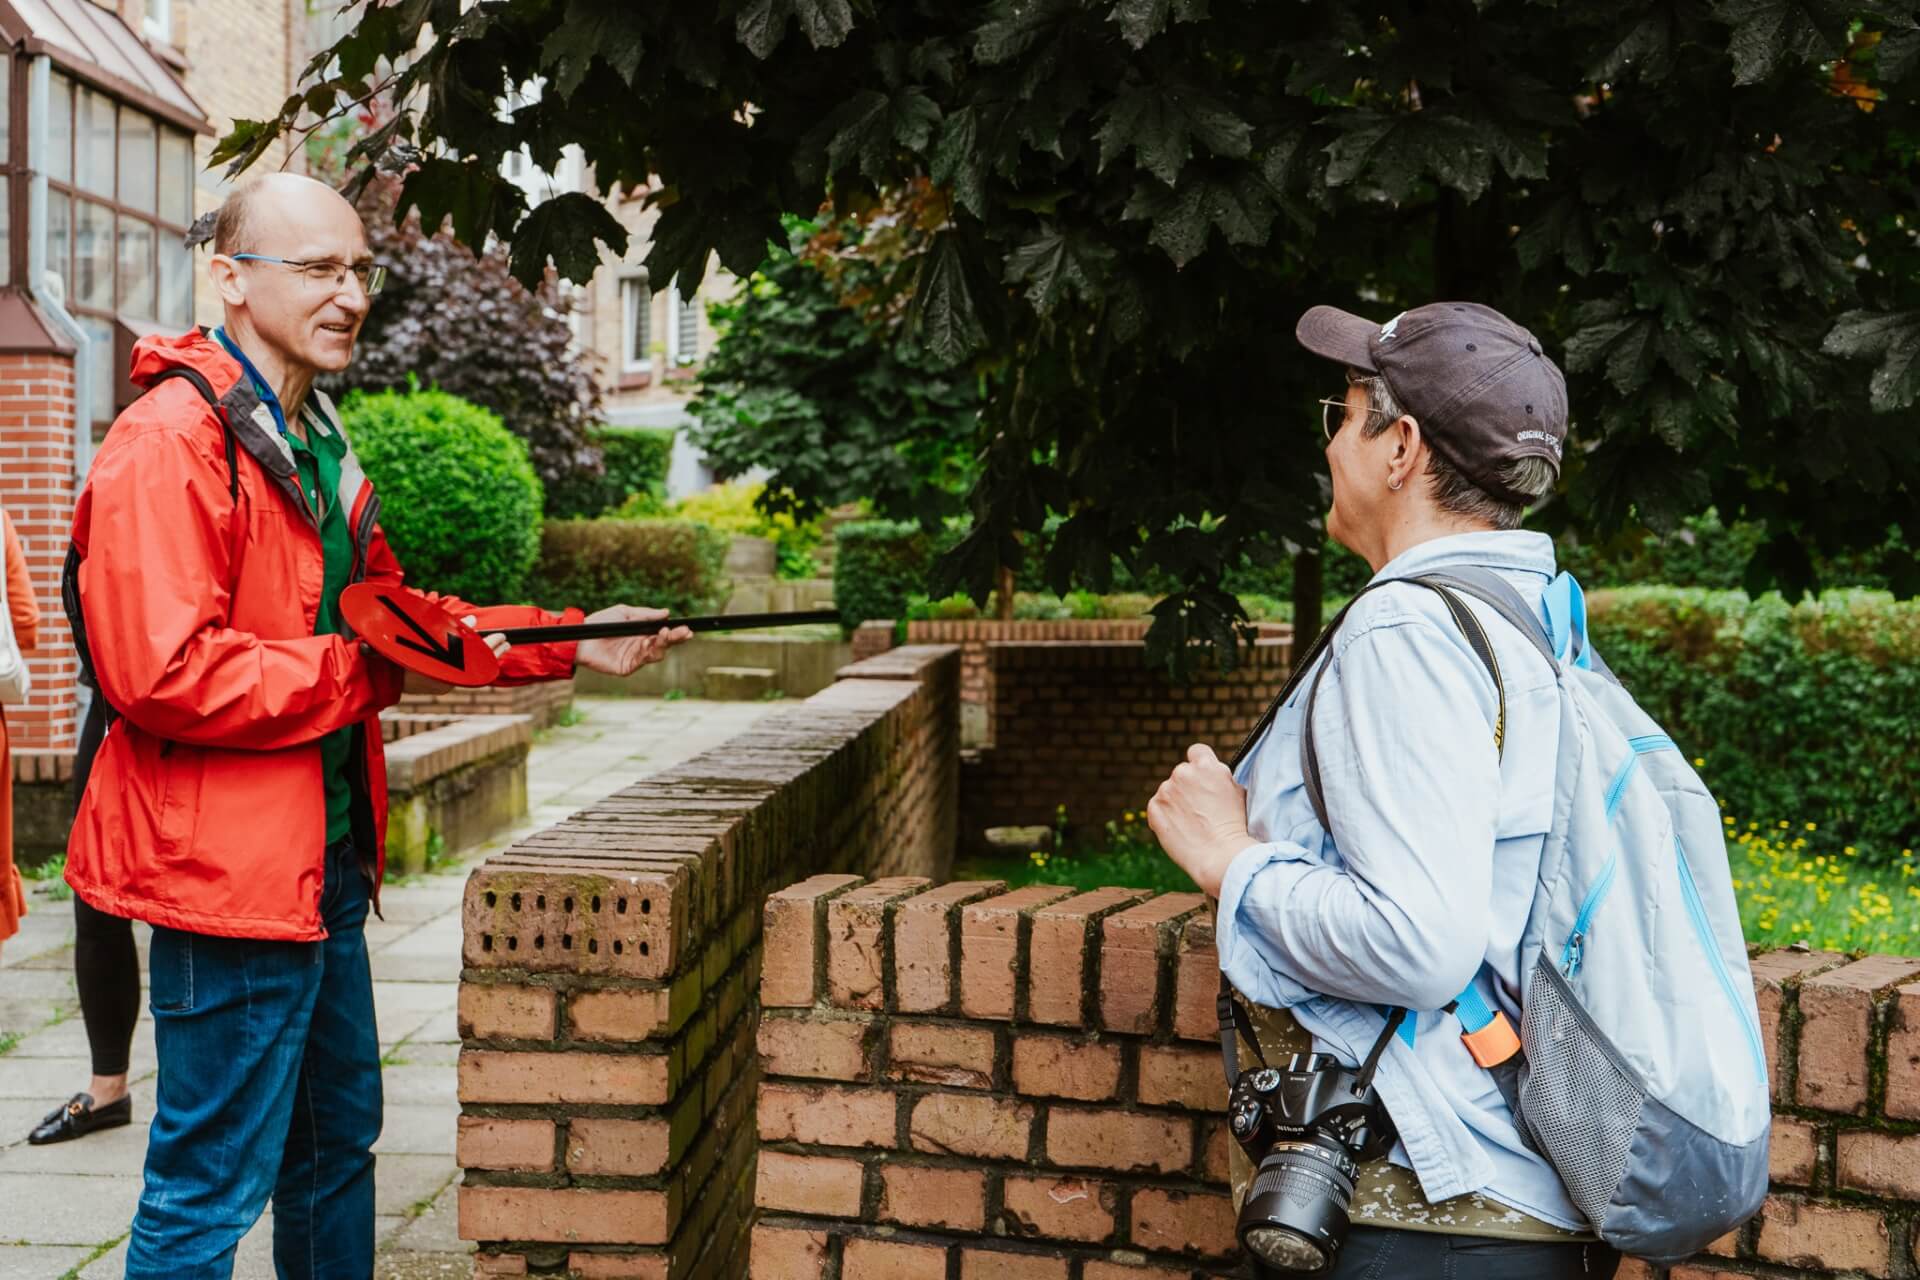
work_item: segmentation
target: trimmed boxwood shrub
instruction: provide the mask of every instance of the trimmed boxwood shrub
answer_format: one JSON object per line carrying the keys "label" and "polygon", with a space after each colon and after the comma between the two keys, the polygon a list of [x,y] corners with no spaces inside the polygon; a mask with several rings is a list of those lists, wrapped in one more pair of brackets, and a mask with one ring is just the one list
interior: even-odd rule
{"label": "trimmed boxwood shrub", "polygon": [[597,517],[608,513],[636,498],[657,508],[663,501],[676,431],[669,429],[605,426],[596,427],[589,436],[602,450],[604,469],[600,476],[571,475],[566,481],[548,487],[547,512],[553,518]]}
{"label": "trimmed boxwood shrub", "polygon": [[1741,823],[1818,822],[1823,834],[1858,847],[1862,861],[1887,862],[1920,842],[1920,771],[1912,763],[1913,743],[1920,738],[1920,601],[1895,601],[1889,594],[1860,590],[1830,592],[1791,606],[1776,594],[1751,600],[1743,593],[1641,586],[1590,596],[1591,629],[1598,651],[1648,712],[1666,727],[1689,756],[1702,759],[1701,776]]}
{"label": "trimmed boxwood shrub", "polygon": [[362,466],[382,500],[381,524],[412,586],[455,594],[480,605],[519,600],[527,572],[538,552],[543,496],[524,441],[506,429],[495,414],[449,393],[436,390],[353,392],[340,405],[341,420]]}
{"label": "trimmed boxwood shrub", "polygon": [[834,597],[845,627],[851,630],[865,621],[879,619],[905,620],[911,598],[926,593],[933,559],[959,536],[948,531],[932,536],[915,523],[874,520],[849,522],[835,528]]}
{"label": "trimmed boxwood shrub", "polygon": [[536,603],[553,610],[576,605],[589,611],[620,603],[665,608],[680,616],[718,610],[729,589],[723,572],[730,536],[704,525],[689,521],[608,519],[548,521],[542,532],[532,591]]}

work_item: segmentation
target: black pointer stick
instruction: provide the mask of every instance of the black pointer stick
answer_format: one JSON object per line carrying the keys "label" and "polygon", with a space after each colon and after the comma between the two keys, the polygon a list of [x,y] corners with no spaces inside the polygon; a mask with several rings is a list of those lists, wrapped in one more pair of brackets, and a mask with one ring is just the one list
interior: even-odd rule
{"label": "black pointer stick", "polygon": [[714,616],[511,628],[498,631],[482,630],[483,635],[499,634],[512,645],[626,637],[654,634],[666,629],[684,627],[694,631],[723,631],[840,622],[839,612],[832,610]]}

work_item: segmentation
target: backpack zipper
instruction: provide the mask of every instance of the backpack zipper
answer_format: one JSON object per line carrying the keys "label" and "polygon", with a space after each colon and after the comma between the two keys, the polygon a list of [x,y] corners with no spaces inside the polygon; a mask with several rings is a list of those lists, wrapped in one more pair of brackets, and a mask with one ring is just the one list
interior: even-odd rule
{"label": "backpack zipper", "polygon": [[1715,940],[1682,844],[1676,835],[1674,842],[1678,873],[1684,900],[1697,937],[1703,948],[1722,990],[1747,1036],[1758,1076],[1764,1085],[1767,1079],[1764,1053],[1757,1029],[1738,998],[1731,976]]}
{"label": "backpack zipper", "polygon": [[[1561,965],[1563,973],[1570,979],[1576,977],[1583,962],[1584,945],[1591,928],[1592,918],[1613,884],[1618,870],[1619,851],[1616,847],[1583,901],[1563,950]],[[1622,763],[1608,789],[1605,804],[1606,817],[1611,821],[1624,797],[1625,791],[1636,770],[1639,755],[1665,750],[1678,750],[1677,745],[1667,734],[1635,736],[1628,741],[1631,753]]]}
{"label": "backpack zipper", "polygon": [[1618,867],[1618,849],[1616,848],[1588,893],[1577,915],[1571,932],[1563,950],[1562,971],[1570,979],[1576,976],[1583,961],[1584,942],[1591,925],[1592,917],[1614,883]]}

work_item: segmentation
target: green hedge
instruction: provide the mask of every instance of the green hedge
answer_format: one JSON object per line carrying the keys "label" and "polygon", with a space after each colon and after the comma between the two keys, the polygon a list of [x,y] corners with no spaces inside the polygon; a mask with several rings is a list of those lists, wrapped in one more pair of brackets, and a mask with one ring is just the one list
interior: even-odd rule
{"label": "green hedge", "polygon": [[834,597],[845,627],[852,629],[865,621],[879,619],[906,619],[912,598],[925,595],[932,560],[957,534],[927,535],[917,524],[876,520],[851,522],[835,528]]}
{"label": "green hedge", "polygon": [[[1663,537],[1642,529],[1628,529],[1601,543],[1582,543],[1566,535],[1555,541],[1559,567],[1572,573],[1587,587],[1675,584],[1712,589],[1743,590],[1748,564],[1766,541],[1764,526],[1746,521],[1723,522],[1714,510],[1686,519],[1677,531]],[[1884,590],[1890,586],[1886,566],[1890,557],[1904,556],[1907,547],[1896,530],[1881,547],[1828,556],[1815,550],[1811,556],[1812,569],[1823,587],[1865,587]]]}
{"label": "green hedge", "polygon": [[524,441],[507,430],[494,413],[437,389],[349,394],[340,405],[342,422],[362,466],[382,499],[381,524],[412,585],[487,604],[520,600],[525,577],[539,549],[543,496]]}
{"label": "green hedge", "polygon": [[1827,837],[1857,846],[1861,860],[1884,864],[1920,842],[1920,771],[1912,763],[1913,742],[1920,738],[1920,601],[1897,602],[1884,592],[1834,591],[1792,606],[1774,594],[1750,601],[1744,593],[1641,586],[1591,596],[1591,628],[1598,650],[1646,710],[1666,727],[1690,756],[1700,758],[1702,777],[1741,824],[1790,822],[1796,832],[1813,821]]}
{"label": "green hedge", "polygon": [[590,612],[617,603],[666,608],[678,616],[716,611],[724,602],[729,587],[723,571],[730,536],[699,523],[667,520],[550,520],[543,528],[532,593],[537,603],[553,609],[576,605]]}
{"label": "green hedge", "polygon": [[603,451],[604,467],[602,475],[569,479],[548,488],[547,513],[554,518],[595,518],[622,506],[637,496],[655,505],[664,501],[675,430],[601,426],[590,434]]}

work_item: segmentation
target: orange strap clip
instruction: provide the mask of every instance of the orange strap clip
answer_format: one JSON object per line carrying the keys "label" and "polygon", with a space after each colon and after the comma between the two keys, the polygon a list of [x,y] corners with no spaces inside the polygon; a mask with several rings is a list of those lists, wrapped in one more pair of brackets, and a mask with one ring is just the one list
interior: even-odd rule
{"label": "orange strap clip", "polygon": [[1461,1037],[1475,1060],[1482,1068],[1489,1069],[1511,1058],[1522,1049],[1521,1039],[1502,1011],[1495,1011],[1491,1021],[1475,1032],[1462,1032]]}

